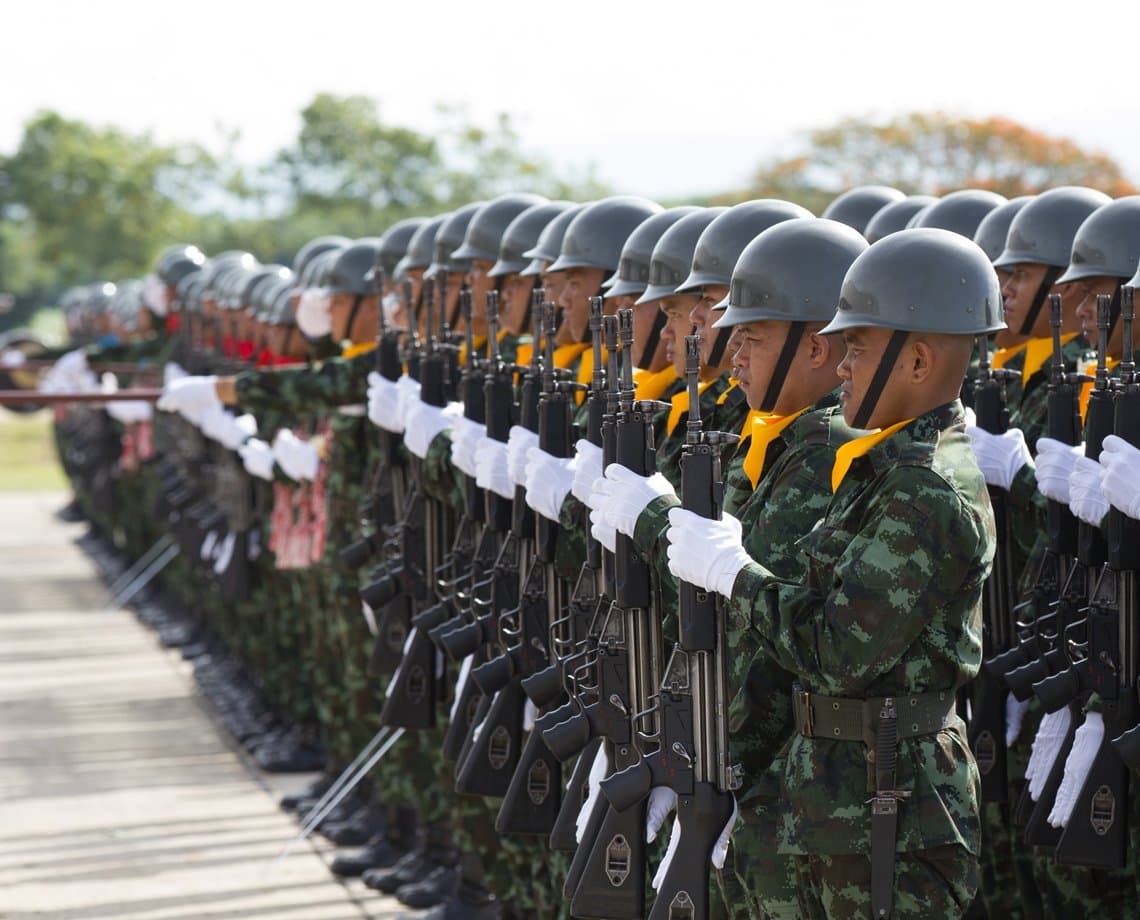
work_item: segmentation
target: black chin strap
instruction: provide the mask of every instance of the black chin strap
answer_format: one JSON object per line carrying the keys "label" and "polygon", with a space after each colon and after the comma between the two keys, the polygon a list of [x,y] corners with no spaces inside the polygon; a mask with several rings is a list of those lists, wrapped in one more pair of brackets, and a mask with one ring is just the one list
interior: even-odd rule
{"label": "black chin strap", "polygon": [[1029,336],[1045,303],[1050,290],[1064,269],[1049,265],[1036,293],[1027,315],[1018,331],[1018,335]]}
{"label": "black chin strap", "polygon": [[713,343],[707,364],[708,368],[715,368],[719,366],[723,360],[731,334],[730,329],[726,328],[716,330],[717,336]]}
{"label": "black chin strap", "polygon": [[653,324],[648,335],[642,352],[640,364],[643,368],[651,368],[653,363],[660,340],[661,334],[665,327],[667,319],[662,311],[655,309]]}
{"label": "black chin strap", "polygon": [[799,321],[793,321],[790,326],[775,367],[759,409],[765,412],[771,412],[775,405],[789,370],[806,328],[806,323]]}
{"label": "black chin strap", "polygon": [[[460,309],[460,304],[463,297],[459,296],[456,300],[449,315],[448,322],[448,326],[451,330],[455,330],[459,319]],[[466,283],[460,285],[460,294],[467,287]]]}
{"label": "black chin strap", "polygon": [[891,374],[894,366],[909,335],[908,331],[894,330],[881,357],[874,376],[852,423],[852,427],[858,429],[866,428],[874,409]]}
{"label": "black chin strap", "polygon": [[1124,282],[1122,279],[1117,279],[1109,309],[1109,318],[1108,333],[1109,339],[1113,335],[1116,325],[1121,313],[1122,305],[1122,293]]}

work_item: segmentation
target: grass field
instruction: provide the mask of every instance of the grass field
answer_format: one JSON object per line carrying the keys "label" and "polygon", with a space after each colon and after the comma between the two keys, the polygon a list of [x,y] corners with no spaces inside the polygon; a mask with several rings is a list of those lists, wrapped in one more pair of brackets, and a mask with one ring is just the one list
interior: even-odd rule
{"label": "grass field", "polygon": [[57,460],[51,429],[52,416],[50,410],[28,415],[18,415],[0,409],[0,491],[38,491],[67,489],[67,483]]}

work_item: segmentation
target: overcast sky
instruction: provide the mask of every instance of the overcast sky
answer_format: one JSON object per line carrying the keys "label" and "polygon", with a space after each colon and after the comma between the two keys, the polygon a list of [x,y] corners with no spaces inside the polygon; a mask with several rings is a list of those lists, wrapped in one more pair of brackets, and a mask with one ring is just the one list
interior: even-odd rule
{"label": "overcast sky", "polygon": [[161,140],[219,145],[219,126],[242,131],[241,158],[262,160],[297,134],[299,110],[319,91],[374,95],[387,119],[429,131],[436,102],[466,104],[477,122],[504,110],[512,115],[528,149],[567,164],[595,163],[600,176],[620,191],[657,197],[717,191],[740,184],[761,159],[788,146],[798,132],[849,115],[881,116],[937,108],[968,115],[1005,115],[1113,155],[1140,181],[1140,52],[1140,2],[1088,0],[1079,4],[1015,0],[832,2],[565,0],[560,4],[503,0],[414,2],[326,0],[304,3],[239,0],[171,3],[158,0],[36,0],[4,5],[0,13],[0,152],[14,149],[24,121],[39,108],[153,133]]}

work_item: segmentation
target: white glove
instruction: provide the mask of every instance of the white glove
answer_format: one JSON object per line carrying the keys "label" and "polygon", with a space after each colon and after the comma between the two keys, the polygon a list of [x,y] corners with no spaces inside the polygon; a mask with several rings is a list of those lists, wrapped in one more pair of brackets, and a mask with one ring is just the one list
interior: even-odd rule
{"label": "white glove", "polygon": [[666,818],[675,811],[677,803],[677,795],[672,788],[665,786],[655,786],[651,788],[647,803],[646,820],[646,841],[650,843],[655,841]]}
{"label": "white glove", "polygon": [[213,440],[218,440],[218,435],[232,421],[233,415],[220,404],[210,406],[202,411],[195,421],[196,425],[205,436]]}
{"label": "white glove", "polygon": [[221,408],[221,402],[217,396],[216,389],[217,377],[212,376],[190,376],[172,381],[164,386],[162,395],[157,404],[160,410],[171,412],[178,412],[194,424],[198,424],[204,412],[212,408]]}
{"label": "white glove", "polygon": [[538,713],[537,707],[529,698],[524,701],[524,706],[522,722],[523,730],[528,733],[534,729]]}
{"label": "white glove", "polygon": [[1007,693],[1005,702],[1006,724],[1006,735],[1005,739],[1006,747],[1012,747],[1019,737],[1025,714],[1029,707],[1030,701],[1020,701],[1011,693]]}
{"label": "white glove", "polygon": [[1102,489],[1102,480],[1104,469],[1099,462],[1083,457],[1077,458],[1070,480],[1070,498],[1069,503],[1072,513],[1082,521],[1091,525],[1099,527],[1109,509],[1109,502]]}
{"label": "white glove", "polygon": [[190,376],[180,365],[172,361],[166,364],[163,369],[163,381],[164,387],[174,381]]}
{"label": "white glove", "polygon": [[514,497],[515,485],[510,477],[508,469],[508,450],[506,444],[485,436],[477,444],[475,455],[476,483],[481,488],[486,489],[503,498],[510,500]]}
{"label": "white glove", "polygon": [[22,367],[27,361],[27,356],[21,351],[15,348],[11,348],[0,352],[0,368],[7,369]]}
{"label": "white glove", "polygon": [[476,477],[475,456],[476,448],[480,438],[486,437],[486,426],[471,420],[461,415],[456,419],[452,430],[451,453],[451,459],[454,466],[470,477]]}
{"label": "white glove", "polygon": [[1118,436],[1113,435],[1105,438],[1100,457],[1100,464],[1104,471],[1101,483],[1102,493],[1109,503],[1131,518],[1140,519],[1140,482],[1137,478],[1137,471],[1140,467],[1140,450]]}
{"label": "white glove", "polygon": [[228,450],[237,451],[245,441],[257,433],[257,425],[255,417],[248,413],[236,417],[231,413],[227,413],[225,422],[216,433],[209,435]]}
{"label": "white glove", "polygon": [[1070,502],[1070,491],[1069,484],[1070,476],[1078,458],[1084,454],[1084,445],[1072,446],[1048,437],[1038,438],[1035,474],[1039,491],[1049,499],[1066,504]]}
{"label": "white glove", "polygon": [[[405,443],[406,448],[421,459],[425,458],[430,444],[440,433],[450,428],[453,420],[458,412],[450,407],[442,408],[428,405],[420,401],[413,407],[406,418]],[[451,404],[458,407],[461,412],[461,404]]]}
{"label": "white glove", "polygon": [[405,430],[401,404],[401,394],[398,384],[388,380],[377,372],[369,372],[367,396],[368,417],[374,425],[390,432],[399,433]]}
{"label": "white glove", "polygon": [[739,815],[739,810],[734,795],[733,800],[733,812],[713,847],[710,860],[714,867],[719,870],[723,869],[727,854],[728,847]]}
{"label": "white glove", "polygon": [[970,437],[978,464],[987,483],[1009,491],[1016,473],[1024,466],[1033,461],[1021,429],[1011,428],[1001,435],[995,435],[976,426],[966,425],[966,433]]}
{"label": "white glove", "polygon": [[82,349],[76,349],[65,354],[58,359],[53,366],[52,371],[58,371],[62,377],[76,379],[81,373],[89,370],[86,354]]}
{"label": "white glove", "polygon": [[273,452],[275,461],[289,477],[297,481],[312,480],[316,476],[319,465],[319,453],[311,444],[298,438],[289,429],[282,429],[277,432],[273,446]]}
{"label": "white glove", "polygon": [[1038,800],[1062,746],[1070,724],[1071,716],[1069,708],[1065,707],[1057,711],[1044,714],[1033,742],[1030,759],[1026,769],[1026,777],[1032,801]]}
{"label": "white glove", "polygon": [[639,517],[653,500],[663,495],[676,495],[673,487],[661,473],[655,473],[649,477],[642,476],[619,464],[609,464],[604,477],[595,482],[588,504],[604,512],[607,523],[625,535],[632,537]]}
{"label": "white glove", "polygon": [[1088,712],[1081,726],[1076,730],[1072,747],[1065,763],[1064,774],[1048,819],[1049,824],[1054,827],[1063,827],[1067,826],[1082,788],[1096,757],[1104,737],[1105,729],[1102,715],[1097,712]]}
{"label": "white glove", "polygon": [[602,477],[602,449],[585,439],[579,439],[575,444],[577,462],[573,481],[571,487],[572,494],[582,502],[588,505],[590,496],[595,480]]}
{"label": "white glove", "polygon": [[252,475],[267,481],[273,481],[274,456],[273,448],[265,441],[255,438],[250,438],[237,449],[246,470]]}
{"label": "white glove", "polygon": [[678,818],[674,816],[666,852],[658,867],[651,884],[655,891],[659,890],[662,885],[680,842],[681,831]]}
{"label": "white glove", "polygon": [[538,447],[534,447],[527,453],[526,480],[526,503],[534,510],[549,520],[557,522],[561,506],[570,490],[574,477],[573,458],[555,458]]}
{"label": "white glove", "polygon": [[150,420],[153,414],[152,404],[146,401],[124,400],[109,402],[106,407],[107,413],[122,424],[127,425],[138,423]]}
{"label": "white glove", "polygon": [[730,597],[737,575],[752,560],[742,545],[742,529],[739,519],[725,513],[720,521],[704,518],[681,508],[674,508],[669,511],[668,548],[668,565],[673,575],[691,584]]}
{"label": "white glove", "polygon": [[399,409],[400,414],[399,429],[402,433],[405,428],[408,415],[420,402],[421,384],[405,373],[395,383],[400,396]]}
{"label": "white glove", "polygon": [[217,544],[214,559],[213,570],[217,576],[221,576],[227,569],[232,559],[236,541],[236,535],[232,532],[227,532],[224,538]]}
{"label": "white glove", "polygon": [[600,782],[609,774],[609,767],[604,744],[598,748],[588,776],[588,794],[576,818],[576,842],[581,843],[591,815],[595,807],[606,807],[606,802],[601,793]]}
{"label": "white glove", "polygon": [[300,297],[296,311],[296,322],[303,335],[310,339],[320,338],[331,333],[330,297],[324,290],[310,288],[305,290]]}
{"label": "white glove", "polygon": [[602,512],[591,510],[590,514],[591,526],[591,535],[606,549],[611,552],[616,552],[616,539],[617,531],[608,522]]}
{"label": "white glove", "polygon": [[508,471],[513,482],[517,485],[526,487],[526,475],[527,457],[530,449],[538,447],[538,435],[523,427],[516,425],[510,429],[508,440]]}

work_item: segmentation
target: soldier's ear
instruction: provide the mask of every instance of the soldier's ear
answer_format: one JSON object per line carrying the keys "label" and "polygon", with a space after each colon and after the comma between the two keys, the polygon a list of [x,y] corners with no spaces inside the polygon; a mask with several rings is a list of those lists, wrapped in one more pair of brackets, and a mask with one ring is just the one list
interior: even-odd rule
{"label": "soldier's ear", "polygon": [[832,337],[819,335],[815,330],[808,334],[809,358],[812,369],[817,369],[826,366],[835,353],[832,347],[836,344]]}
{"label": "soldier's ear", "polygon": [[935,361],[935,353],[933,348],[926,342],[920,339],[913,339],[910,345],[907,371],[912,383],[920,384],[930,378]]}

